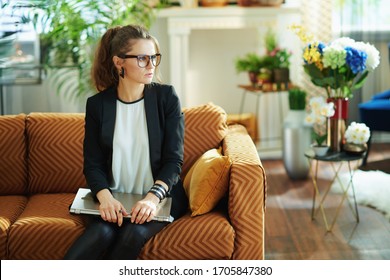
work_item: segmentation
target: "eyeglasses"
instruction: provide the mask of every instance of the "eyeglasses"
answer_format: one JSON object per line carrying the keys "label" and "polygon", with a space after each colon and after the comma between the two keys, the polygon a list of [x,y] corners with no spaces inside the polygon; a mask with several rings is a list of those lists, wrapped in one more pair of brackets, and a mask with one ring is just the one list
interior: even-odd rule
{"label": "eyeglasses", "polygon": [[144,68],[148,66],[151,60],[153,66],[155,67],[159,65],[161,61],[161,56],[163,56],[159,53],[154,54],[156,55],[128,55],[124,54],[120,55],[117,56],[123,59],[132,58],[137,58],[137,62],[139,67],[142,68]]}

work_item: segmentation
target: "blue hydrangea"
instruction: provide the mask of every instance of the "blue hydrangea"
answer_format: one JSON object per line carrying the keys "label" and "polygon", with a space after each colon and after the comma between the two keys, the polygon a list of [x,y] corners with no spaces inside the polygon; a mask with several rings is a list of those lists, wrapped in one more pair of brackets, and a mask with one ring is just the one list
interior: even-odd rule
{"label": "blue hydrangea", "polygon": [[346,47],[345,50],[347,53],[346,61],[347,65],[351,68],[352,72],[355,74],[362,72],[366,69],[366,65],[367,55],[364,51],[361,51],[351,47]]}

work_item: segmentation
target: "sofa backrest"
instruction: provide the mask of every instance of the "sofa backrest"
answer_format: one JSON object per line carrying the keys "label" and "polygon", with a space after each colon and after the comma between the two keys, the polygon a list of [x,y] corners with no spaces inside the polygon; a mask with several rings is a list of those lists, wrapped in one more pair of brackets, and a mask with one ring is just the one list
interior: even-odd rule
{"label": "sofa backrest", "polygon": [[0,116],[0,172],[0,195],[14,195],[25,194],[26,190],[27,180],[26,143],[25,142],[25,114],[20,114],[18,115]]}
{"label": "sofa backrest", "polygon": [[227,122],[227,114],[222,108],[212,103],[208,103],[206,104],[187,108],[183,108],[185,123],[184,150],[184,160],[181,177],[183,179],[191,167],[200,156],[205,152],[213,148],[218,148],[228,131]]}
{"label": "sofa backrest", "polygon": [[29,178],[28,189],[29,193],[47,193],[76,192],[79,187],[85,187],[86,183],[83,173],[83,151],[84,127],[84,114],[72,113],[32,113],[27,116],[26,123],[26,130],[28,153],[28,160]]}

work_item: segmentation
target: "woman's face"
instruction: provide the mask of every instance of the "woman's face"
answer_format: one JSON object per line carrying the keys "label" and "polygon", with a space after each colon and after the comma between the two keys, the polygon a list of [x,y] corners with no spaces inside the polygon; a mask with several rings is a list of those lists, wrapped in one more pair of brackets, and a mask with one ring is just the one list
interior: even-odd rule
{"label": "woman's face", "polygon": [[134,57],[130,58],[121,59],[121,66],[124,68],[125,74],[124,78],[134,83],[147,84],[151,83],[154,75],[155,67],[152,62],[150,56],[156,55],[155,43],[151,40],[144,39],[140,39],[136,40],[132,47],[132,50],[124,54],[127,55],[139,56],[138,58]]}

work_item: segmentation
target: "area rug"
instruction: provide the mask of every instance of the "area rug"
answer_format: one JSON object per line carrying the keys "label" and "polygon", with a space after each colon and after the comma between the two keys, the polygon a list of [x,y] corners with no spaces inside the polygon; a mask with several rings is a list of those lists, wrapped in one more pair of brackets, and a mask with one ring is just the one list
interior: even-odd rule
{"label": "area rug", "polygon": [[[355,190],[356,199],[357,203],[375,208],[379,211],[383,212],[386,217],[390,220],[390,174],[388,174],[378,170],[376,171],[368,171],[356,170],[353,177],[353,182]],[[332,192],[338,193],[342,193],[342,189],[339,182],[336,180],[332,186]],[[342,182],[343,186],[347,186],[349,179],[349,173],[345,173],[340,175],[340,181]],[[352,187],[349,190],[349,195],[352,196]]]}

